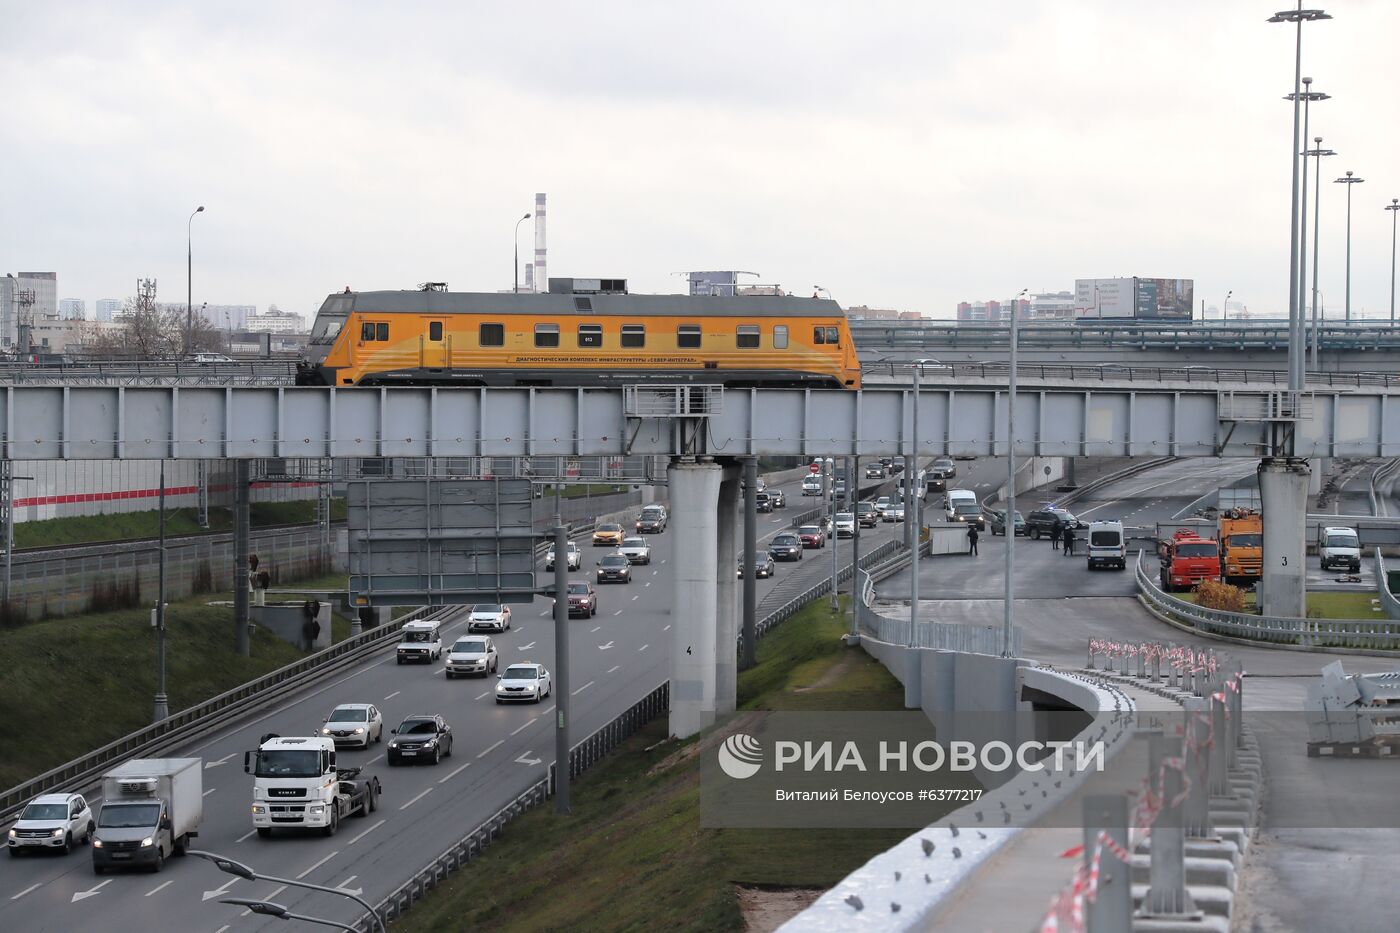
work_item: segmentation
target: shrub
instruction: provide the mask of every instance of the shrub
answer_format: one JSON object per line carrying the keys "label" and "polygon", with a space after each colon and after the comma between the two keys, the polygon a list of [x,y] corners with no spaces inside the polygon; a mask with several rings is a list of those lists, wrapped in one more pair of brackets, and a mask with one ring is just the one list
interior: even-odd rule
{"label": "shrub", "polygon": [[1245,590],[1223,582],[1213,581],[1203,581],[1196,590],[1197,604],[1203,607],[1223,611],[1242,613],[1247,611]]}

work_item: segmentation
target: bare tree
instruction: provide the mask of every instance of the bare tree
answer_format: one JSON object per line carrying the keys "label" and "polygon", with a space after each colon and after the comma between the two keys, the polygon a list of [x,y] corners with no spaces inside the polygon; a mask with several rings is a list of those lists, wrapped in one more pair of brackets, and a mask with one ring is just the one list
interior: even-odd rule
{"label": "bare tree", "polygon": [[[184,354],[186,313],[183,308],[159,305],[155,300],[155,289],[153,281],[136,296],[126,300],[120,318],[121,328],[102,333],[92,344],[92,352],[99,356],[144,360],[177,359]],[[225,339],[203,316],[195,316],[190,335],[190,352],[218,351],[224,348]]]}

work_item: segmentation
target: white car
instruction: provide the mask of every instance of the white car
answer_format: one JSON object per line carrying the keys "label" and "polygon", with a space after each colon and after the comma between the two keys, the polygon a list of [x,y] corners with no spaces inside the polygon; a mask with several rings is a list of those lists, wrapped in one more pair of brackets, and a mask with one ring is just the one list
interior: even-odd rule
{"label": "white car", "polygon": [[474,674],[485,675],[497,671],[499,660],[497,650],[492,640],[486,636],[471,635],[459,639],[449,651],[445,671],[447,679]]}
{"label": "white car", "polygon": [[875,503],[875,510],[878,516],[883,519],[886,511],[890,506],[892,499],[888,496],[880,496]]}
{"label": "white car", "polygon": [[856,522],[854,513],[837,513],[835,517],[835,535],[839,538],[845,537],[846,538],[854,537],[855,533]]}
{"label": "white car", "polygon": [[883,521],[888,522],[901,522],[905,521],[905,506],[903,502],[894,502],[885,509]]}
{"label": "white car", "polygon": [[511,628],[511,610],[509,606],[498,604],[474,604],[469,616],[467,629],[471,632],[482,631],[490,631],[503,632]]}
{"label": "white car", "polygon": [[92,813],[82,794],[42,794],[28,804],[20,814],[18,820],[8,832],[7,847],[11,856],[15,857],[25,850],[58,848],[67,854],[76,843],[90,841],[95,827]]}
{"label": "white car", "polygon": [[510,665],[499,677],[495,699],[498,704],[510,701],[528,701],[538,703],[551,694],[551,678],[549,672],[540,664],[527,662]]}
{"label": "white car", "polygon": [[[571,541],[567,545],[567,569],[571,571],[581,569],[581,552],[577,544]],[[555,550],[552,545],[547,552],[546,559],[546,571],[552,571],[555,566]]]}
{"label": "white car", "polygon": [[821,496],[823,492],[823,481],[819,476],[811,475],[802,480],[801,492],[802,496]]}
{"label": "white car", "polygon": [[650,547],[643,537],[628,537],[623,540],[622,545],[618,548],[618,552],[625,556],[631,564],[650,564],[651,560]]}
{"label": "white car", "polygon": [[381,712],[373,704],[354,703],[337,705],[323,723],[321,734],[330,737],[336,747],[357,747],[366,748],[373,742],[382,741],[383,721]]}

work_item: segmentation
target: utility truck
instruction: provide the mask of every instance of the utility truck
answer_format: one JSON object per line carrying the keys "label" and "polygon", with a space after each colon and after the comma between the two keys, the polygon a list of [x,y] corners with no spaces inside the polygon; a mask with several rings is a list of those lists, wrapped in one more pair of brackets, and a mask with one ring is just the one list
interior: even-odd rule
{"label": "utility truck", "polygon": [[1220,556],[1216,540],[1200,537],[1195,531],[1183,529],[1175,532],[1170,539],[1159,541],[1159,552],[1161,559],[1160,584],[1163,591],[1170,592],[1177,589],[1191,589],[1208,580],[1220,581]]}
{"label": "utility truck", "polygon": [[335,835],[342,819],[353,814],[365,816],[376,810],[381,788],[377,776],[363,776],[361,768],[337,769],[334,742],[327,736],[285,737],[269,734],[264,736],[257,751],[245,752],[244,771],[254,776],[252,813],[254,826],[259,836],[265,838],[277,827],[315,829],[327,836]]}
{"label": "utility truck", "polygon": [[136,759],[125,762],[103,776],[102,802],[91,843],[94,874],[103,874],[108,868],[140,866],[159,873],[169,855],[184,855],[202,820],[202,758],[175,758],[171,759]]}
{"label": "utility truck", "polygon": [[1219,543],[1221,554],[1221,576],[1231,584],[1251,583],[1260,579],[1262,572],[1262,552],[1263,518],[1259,511],[1249,508],[1231,508],[1220,512],[1218,520]]}

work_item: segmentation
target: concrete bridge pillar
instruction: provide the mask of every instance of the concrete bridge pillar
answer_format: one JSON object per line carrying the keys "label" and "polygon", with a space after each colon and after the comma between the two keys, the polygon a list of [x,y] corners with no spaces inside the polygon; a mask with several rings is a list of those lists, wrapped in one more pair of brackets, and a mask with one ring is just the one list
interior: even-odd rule
{"label": "concrete bridge pillar", "polygon": [[1264,616],[1306,617],[1306,517],[1310,472],[1308,460],[1296,458],[1264,458],[1257,469],[1264,523],[1262,578],[1260,582],[1258,604]]}
{"label": "concrete bridge pillar", "polygon": [[715,657],[715,709],[718,714],[733,713],[736,707],[738,662],[737,647],[739,624],[737,565],[737,537],[740,496],[739,470],[735,467],[726,467],[723,472],[719,488],[717,518],[718,539],[716,553],[718,572]]}
{"label": "concrete bridge pillar", "polygon": [[709,461],[673,460],[667,470],[671,501],[670,534],[673,543],[672,564],[673,569],[670,704],[669,732],[682,739],[713,725],[716,714],[716,657],[718,602],[718,500],[722,476],[721,466]]}

